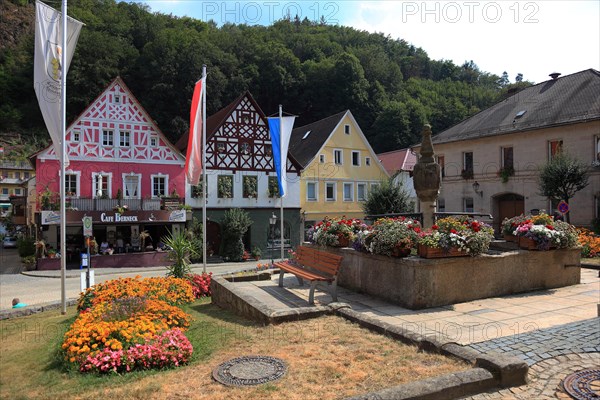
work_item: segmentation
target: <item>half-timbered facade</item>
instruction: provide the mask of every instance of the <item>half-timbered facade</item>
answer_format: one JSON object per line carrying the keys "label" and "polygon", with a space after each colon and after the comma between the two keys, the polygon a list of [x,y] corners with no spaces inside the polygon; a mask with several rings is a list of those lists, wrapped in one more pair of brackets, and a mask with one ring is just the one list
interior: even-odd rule
{"label": "half-timbered facade", "polygon": [[[155,245],[169,230],[179,229],[185,225],[185,211],[178,208],[185,195],[184,157],[166,138],[125,84],[118,76],[84,111],[68,128],[66,134],[66,144],[70,163],[65,175],[67,206],[67,244],[75,247],[83,242],[81,218],[85,215],[93,217],[94,235],[99,243],[105,240],[115,245],[120,237],[125,245],[145,230],[149,232]],[[56,211],[58,207],[60,185],[59,176],[60,166],[54,147],[51,146],[31,157],[36,169],[37,180],[36,189],[40,210],[38,222],[42,225],[45,239],[54,246],[58,246]]]}
{"label": "half-timbered facade", "polygon": [[[264,257],[270,256],[271,249],[280,245],[279,219],[274,226],[269,225],[269,219],[274,214],[278,219],[280,215],[280,199],[277,195],[277,180],[272,153],[272,146],[269,135],[267,118],[250,93],[245,92],[227,106],[208,118],[206,124],[207,215],[209,220],[207,238],[212,251],[218,254],[220,245],[218,222],[222,217],[224,211],[231,208],[242,208],[249,212],[251,218],[254,222],[243,242],[248,250],[256,246],[262,248]],[[284,234],[287,246],[295,246],[299,243],[300,231],[300,205],[299,182],[300,166],[293,157],[288,155],[287,167],[288,192],[283,200],[284,212]],[[201,185],[191,187],[186,192],[186,203],[195,208],[197,216],[201,218],[202,198]],[[177,147],[183,152],[187,150],[188,136],[184,135],[177,143]]]}

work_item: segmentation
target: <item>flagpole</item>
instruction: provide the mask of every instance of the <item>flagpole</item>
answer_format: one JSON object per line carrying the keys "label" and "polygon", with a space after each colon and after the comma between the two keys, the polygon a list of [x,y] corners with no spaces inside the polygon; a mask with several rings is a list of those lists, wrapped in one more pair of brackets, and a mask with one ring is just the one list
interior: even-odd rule
{"label": "flagpole", "polygon": [[202,125],[201,129],[202,135],[202,172],[203,180],[202,178],[203,186],[203,209],[202,216],[203,214],[202,224],[203,230],[202,234],[203,238],[203,273],[207,273],[207,225],[207,185],[206,162],[206,90],[207,92],[206,83],[206,65],[203,65],[202,72],[203,85],[202,92]]}
{"label": "flagpole", "polygon": [[[283,183],[286,179],[287,165],[287,157],[284,158],[283,145],[283,131],[282,110],[282,106],[280,103],[279,108],[279,126],[280,130],[279,134],[280,138],[280,163],[282,187],[283,187]],[[281,245],[280,256],[282,262],[284,258],[284,219],[283,196],[286,193],[282,193],[280,196],[280,241]]]}
{"label": "flagpole", "polygon": [[67,0],[62,0],[62,39],[61,44],[62,48],[61,71],[61,106],[62,116],[61,121],[62,125],[61,134],[61,153],[60,162],[61,166],[60,181],[60,248],[61,272],[61,301],[62,309],[61,314],[66,315],[66,307],[66,226],[65,183],[65,157],[67,148],[66,143],[66,77],[67,55]]}

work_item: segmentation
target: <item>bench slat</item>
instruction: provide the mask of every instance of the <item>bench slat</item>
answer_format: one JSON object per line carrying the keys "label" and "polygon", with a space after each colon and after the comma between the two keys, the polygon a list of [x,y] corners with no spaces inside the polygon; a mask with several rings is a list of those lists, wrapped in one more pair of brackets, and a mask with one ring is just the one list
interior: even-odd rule
{"label": "bench slat", "polygon": [[285,263],[275,263],[275,266],[288,272],[292,273],[301,277],[308,280],[329,281],[333,281],[334,277],[327,277],[320,275],[314,274],[309,271],[302,268],[296,267],[288,264],[284,262]]}

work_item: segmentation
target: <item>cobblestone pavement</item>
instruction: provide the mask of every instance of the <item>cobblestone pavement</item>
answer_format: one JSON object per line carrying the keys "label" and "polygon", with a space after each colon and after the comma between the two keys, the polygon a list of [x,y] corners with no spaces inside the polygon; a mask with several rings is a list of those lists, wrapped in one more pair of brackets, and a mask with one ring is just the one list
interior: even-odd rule
{"label": "cobblestone pavement", "polygon": [[495,400],[499,399],[506,400],[514,399],[521,400],[527,400],[572,399],[563,389],[561,383],[563,379],[572,373],[591,368],[598,368],[600,365],[600,353],[588,353],[576,354],[572,353],[550,358],[539,362],[530,367],[528,378],[529,384],[517,387],[505,389],[492,393],[485,393],[470,397],[464,398],[470,400]]}
{"label": "cobblestone pavement", "polygon": [[600,352],[600,317],[533,331],[528,333],[509,336],[472,344],[467,347],[483,352],[497,352],[518,357],[527,362],[530,366],[540,361],[561,355],[573,353],[583,353]]}

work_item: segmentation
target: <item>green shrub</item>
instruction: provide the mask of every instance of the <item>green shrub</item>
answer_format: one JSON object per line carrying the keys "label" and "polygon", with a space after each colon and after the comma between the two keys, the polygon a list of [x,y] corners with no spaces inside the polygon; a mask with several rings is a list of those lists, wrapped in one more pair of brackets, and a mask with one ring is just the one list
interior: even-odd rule
{"label": "green shrub", "polygon": [[248,213],[240,208],[234,208],[226,211],[221,222],[223,229],[223,248],[221,254],[231,261],[242,261],[244,252],[244,247],[242,239],[245,234],[252,223]]}
{"label": "green shrub", "polygon": [[19,256],[23,258],[24,257],[35,255],[35,240],[32,238],[25,237],[23,238],[19,238],[17,241],[17,247]]}

